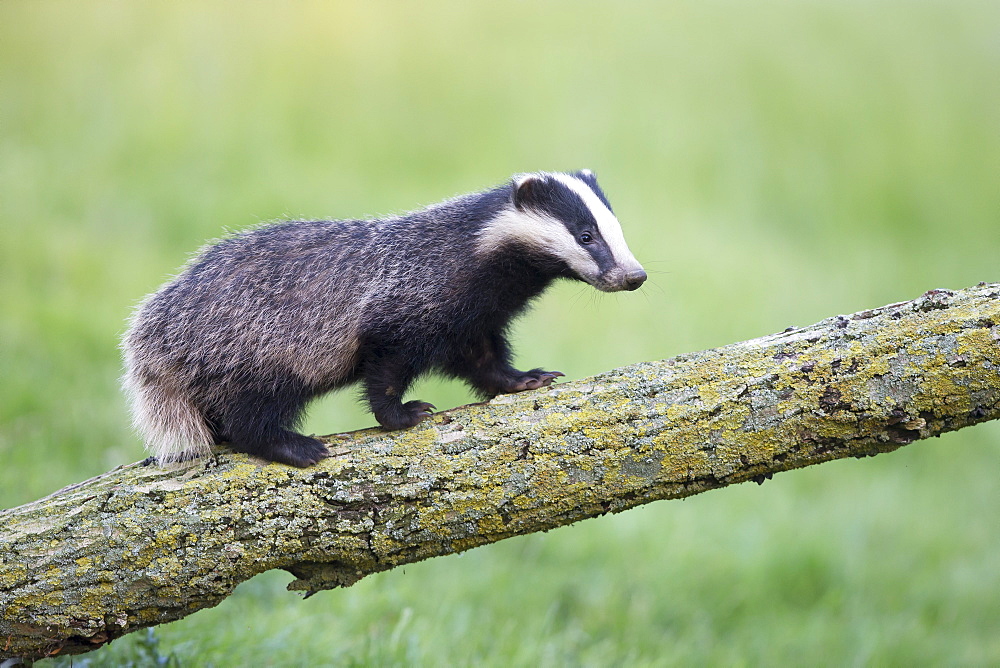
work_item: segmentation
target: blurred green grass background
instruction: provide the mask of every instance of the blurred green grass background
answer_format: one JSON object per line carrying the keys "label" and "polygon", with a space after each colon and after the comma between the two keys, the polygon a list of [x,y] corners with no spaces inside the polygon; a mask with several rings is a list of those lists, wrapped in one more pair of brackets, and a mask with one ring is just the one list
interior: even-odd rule
{"label": "blurred green grass background", "polygon": [[[398,212],[498,183],[518,171],[595,169],[651,279],[639,294],[608,296],[570,283],[553,288],[517,326],[518,362],[561,369],[574,379],[633,361],[669,357],[916,296],[929,289],[996,281],[1000,226],[1000,3],[963,0],[907,2],[780,1],[404,3],[62,3],[6,0],[0,14],[0,507],[15,506],[143,455],[118,390],[118,339],[133,304],[165,280],[202,242],[263,221],[293,216],[344,218]],[[1000,428],[987,424],[871,460],[833,463],[679,502],[662,503],[386,573],[304,601],[282,589],[291,576],[274,572],[255,578],[219,607],[157,629],[161,650],[191,665],[979,665],[1000,663],[1000,492],[996,483]],[[349,391],[315,404],[306,429],[327,434],[373,423]],[[429,380],[412,393],[445,408],[470,399],[461,385]],[[137,651],[135,637],[76,660],[76,665],[122,665]]]}

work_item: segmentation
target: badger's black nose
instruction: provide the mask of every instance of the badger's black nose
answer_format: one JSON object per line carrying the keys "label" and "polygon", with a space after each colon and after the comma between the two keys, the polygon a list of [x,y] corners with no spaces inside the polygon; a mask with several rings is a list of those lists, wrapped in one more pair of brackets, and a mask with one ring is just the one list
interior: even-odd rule
{"label": "badger's black nose", "polygon": [[626,274],[624,281],[626,290],[632,291],[638,288],[643,284],[647,277],[647,274],[641,269],[632,271]]}

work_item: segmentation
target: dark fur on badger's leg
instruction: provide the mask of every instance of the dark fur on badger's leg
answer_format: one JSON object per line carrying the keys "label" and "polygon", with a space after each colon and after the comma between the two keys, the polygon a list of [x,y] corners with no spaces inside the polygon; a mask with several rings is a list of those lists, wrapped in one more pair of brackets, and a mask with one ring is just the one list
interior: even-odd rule
{"label": "dark fur on badger's leg", "polygon": [[292,431],[309,399],[301,392],[281,396],[254,392],[243,392],[209,419],[217,441],[226,443],[234,450],[270,460],[284,463],[299,467],[307,467],[329,456],[327,449],[319,440]]}
{"label": "dark fur on badger's leg", "polygon": [[[415,378],[427,369],[431,353],[416,346],[405,347],[397,344],[368,342],[361,355],[366,360],[362,371],[366,398],[378,422],[388,430],[402,429],[414,426],[430,415],[434,405],[415,399],[403,404],[402,397]],[[565,375],[560,372],[537,369],[522,372],[509,364],[511,353],[503,334],[492,333],[464,346],[442,366],[446,373],[464,379],[485,399],[499,394],[517,392],[550,385],[556,377]]]}
{"label": "dark fur on badger's leg", "polygon": [[231,437],[228,443],[233,450],[243,452],[269,460],[300,467],[311,466],[330,455],[324,444],[317,439],[274,425],[268,425],[266,431],[251,433],[246,429],[241,429]]}

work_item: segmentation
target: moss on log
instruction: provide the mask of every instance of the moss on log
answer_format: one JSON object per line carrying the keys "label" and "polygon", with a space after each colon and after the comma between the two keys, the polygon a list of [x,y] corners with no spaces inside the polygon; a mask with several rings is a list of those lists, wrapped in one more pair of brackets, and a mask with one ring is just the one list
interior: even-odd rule
{"label": "moss on log", "polygon": [[415,428],[393,434],[374,429],[326,437],[333,456],[308,470],[269,464],[219,448],[209,457],[164,468],[137,462],[67,488],[37,502],[0,512],[0,659],[86,652],[131,631],[177,619],[220,602],[240,583],[268,569],[286,569],[298,577],[289,587],[311,593],[350,584],[374,572],[666,498],[677,498],[837,458],[871,456],[925,438],[997,417],[1000,409],[1000,284],[982,284],[962,291],[933,290],[915,300],[827,320],[758,339],[662,361],[639,363],[589,378],[440,413]]}

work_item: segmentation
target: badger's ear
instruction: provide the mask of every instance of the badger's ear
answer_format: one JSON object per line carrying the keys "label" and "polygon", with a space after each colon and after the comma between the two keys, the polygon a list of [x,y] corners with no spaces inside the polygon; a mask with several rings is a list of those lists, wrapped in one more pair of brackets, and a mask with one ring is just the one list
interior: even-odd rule
{"label": "badger's ear", "polygon": [[591,170],[587,169],[582,169],[573,175],[591,185],[596,185],[596,176]]}
{"label": "badger's ear", "polygon": [[522,174],[514,177],[513,182],[513,186],[512,201],[517,209],[522,210],[530,207],[537,202],[541,194],[541,189],[544,184],[544,178],[537,174]]}

